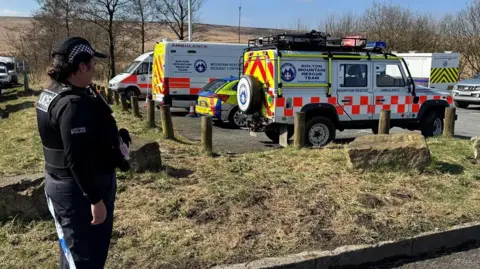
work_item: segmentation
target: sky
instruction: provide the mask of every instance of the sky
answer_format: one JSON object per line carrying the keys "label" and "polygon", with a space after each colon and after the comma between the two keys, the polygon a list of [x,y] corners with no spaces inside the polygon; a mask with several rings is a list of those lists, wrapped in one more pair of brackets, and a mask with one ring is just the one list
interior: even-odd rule
{"label": "sky", "polygon": [[[321,0],[207,0],[200,12],[200,18],[203,23],[228,25],[238,25],[238,6],[242,5],[241,25],[245,26],[275,28],[291,28],[300,18],[300,22],[314,28],[318,25],[320,21],[330,13],[339,14],[345,12],[360,13],[372,6],[374,0],[333,0],[329,1]],[[454,12],[463,9],[470,0],[458,0],[454,1],[440,0],[376,0],[377,4],[383,2],[396,4],[400,4],[420,13],[429,13],[440,16],[450,12]],[[33,10],[38,8],[37,0],[0,0],[0,16],[29,16]]]}

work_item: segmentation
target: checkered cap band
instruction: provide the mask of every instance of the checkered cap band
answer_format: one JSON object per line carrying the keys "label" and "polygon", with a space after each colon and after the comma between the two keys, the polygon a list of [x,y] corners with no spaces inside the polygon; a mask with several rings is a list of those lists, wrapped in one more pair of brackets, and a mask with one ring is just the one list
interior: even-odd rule
{"label": "checkered cap band", "polygon": [[68,59],[69,63],[73,63],[73,61],[76,55],[80,54],[78,53],[86,52],[93,56],[94,54],[94,53],[93,49],[89,46],[85,44],[78,44],[73,48],[68,57]]}

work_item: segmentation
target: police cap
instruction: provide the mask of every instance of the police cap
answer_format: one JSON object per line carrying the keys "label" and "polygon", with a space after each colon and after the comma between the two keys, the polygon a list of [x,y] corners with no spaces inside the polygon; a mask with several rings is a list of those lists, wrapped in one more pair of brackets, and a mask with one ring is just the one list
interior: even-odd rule
{"label": "police cap", "polygon": [[84,52],[88,53],[92,56],[100,58],[107,58],[107,55],[99,52],[95,51],[87,40],[83,38],[79,37],[68,37],[64,39],[59,41],[58,41],[53,49],[52,56],[61,55],[65,56],[69,63],[72,63],[75,57],[80,53]]}

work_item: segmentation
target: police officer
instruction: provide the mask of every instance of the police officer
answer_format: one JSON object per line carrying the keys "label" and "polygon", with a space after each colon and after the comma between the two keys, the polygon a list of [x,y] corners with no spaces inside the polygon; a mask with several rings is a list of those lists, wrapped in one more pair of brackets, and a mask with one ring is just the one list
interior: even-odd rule
{"label": "police officer", "polygon": [[123,171],[127,171],[129,167],[120,148],[122,141],[110,108],[102,97],[90,87],[95,71],[95,57],[106,58],[107,56],[94,50],[86,39],[78,37],[69,37],[57,43],[52,54],[54,60],[53,67],[47,72],[51,79],[50,87],[42,92],[37,103],[37,119],[39,132],[43,146],[46,176],[45,189],[47,202],[55,223],[60,245],[60,268],[103,268],[107,257],[113,225],[113,215],[116,187],[115,169],[119,168]]}

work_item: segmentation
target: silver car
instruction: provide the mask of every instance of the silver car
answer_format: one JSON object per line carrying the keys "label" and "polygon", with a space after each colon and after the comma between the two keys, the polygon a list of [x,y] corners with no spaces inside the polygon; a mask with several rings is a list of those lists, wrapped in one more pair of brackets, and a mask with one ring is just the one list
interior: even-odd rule
{"label": "silver car", "polygon": [[471,79],[465,80],[459,82],[453,87],[452,92],[453,100],[456,107],[463,108],[467,108],[471,104],[480,104],[480,73]]}

